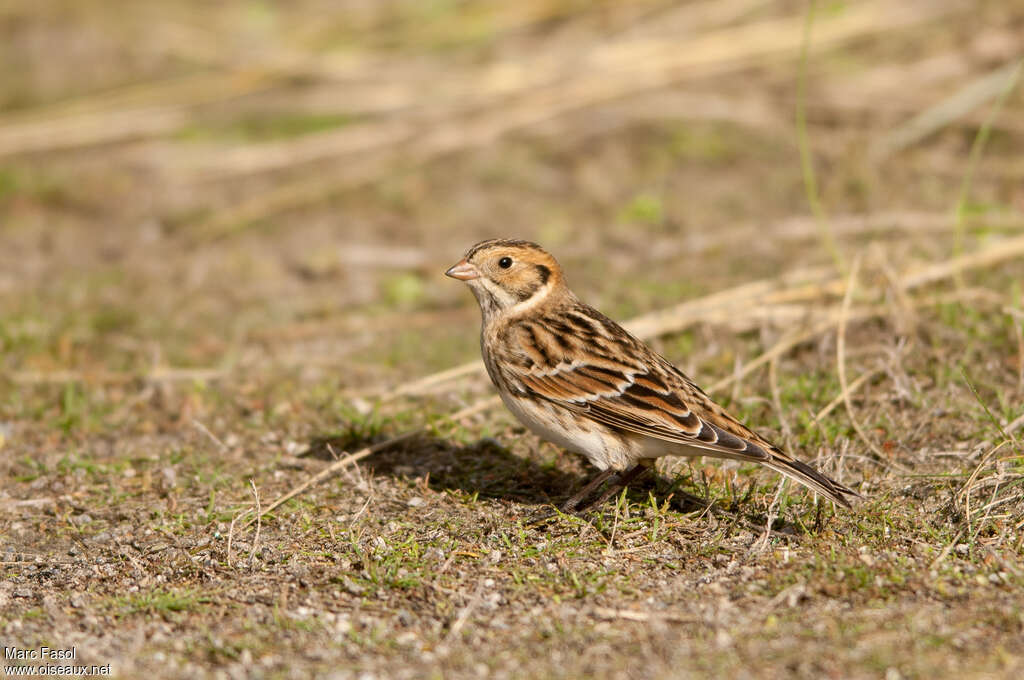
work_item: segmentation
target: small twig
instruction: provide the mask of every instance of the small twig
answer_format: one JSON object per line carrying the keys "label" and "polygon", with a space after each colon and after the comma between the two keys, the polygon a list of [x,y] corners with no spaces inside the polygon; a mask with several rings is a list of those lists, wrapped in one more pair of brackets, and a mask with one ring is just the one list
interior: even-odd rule
{"label": "small twig", "polygon": [[742,378],[774,359],[785,354],[794,348],[813,339],[834,327],[836,323],[835,319],[828,318],[804,332],[795,331],[787,335],[780,340],[771,348],[753,360],[744,365],[741,370],[718,381],[708,388],[708,392],[717,392],[726,387],[739,378]]}
{"label": "small twig", "polygon": [[419,394],[438,384],[450,381],[465,376],[483,372],[484,366],[483,361],[473,361],[402,384],[379,398],[384,402],[407,394]]}
{"label": "small twig", "polygon": [[251,570],[254,562],[254,558],[258,548],[261,530],[261,521],[262,515],[258,490],[253,480],[250,478],[250,485],[255,499],[256,517],[256,530],[254,539],[251,547],[249,560]]}
{"label": "small twig", "polygon": [[970,490],[981,471],[988,463],[991,459],[1002,447],[1011,442],[1007,439],[1005,439],[988,451],[973,471],[956,496],[958,503],[965,503],[965,513],[969,518],[970,510]]}
{"label": "small twig", "polygon": [[772,532],[772,525],[777,518],[779,513],[778,511],[781,495],[788,481],[788,477],[782,477],[779,483],[774,497],[769,507],[767,518],[763,534],[757,543],[750,549],[750,554],[754,554],[762,552],[766,546]]}
{"label": "small twig", "polygon": [[1007,435],[1011,435],[1018,429],[1022,426],[1024,426],[1024,412],[1022,414],[1006,425],[1003,430]]}
{"label": "small twig", "polygon": [[475,609],[479,604],[483,588],[483,579],[477,585],[475,590],[468,603],[459,613],[445,637],[445,642],[452,641],[465,625]]}
{"label": "small twig", "polygon": [[204,434],[219,447],[220,451],[225,453],[229,450],[225,443],[213,434],[202,422],[194,418],[191,421],[194,427]]}
{"label": "small twig", "polygon": [[960,539],[964,534],[965,529],[961,528],[953,539],[945,546],[941,552],[931,564],[929,570],[935,570],[946,558],[955,547]]}
{"label": "small twig", "polygon": [[595,607],[593,610],[594,615],[600,618],[609,619],[618,619],[639,622],[649,622],[694,623],[700,623],[699,619],[666,612],[651,612],[601,607]]}
{"label": "small twig", "polygon": [[243,510],[235,515],[230,523],[226,549],[227,553],[226,560],[228,568],[232,568],[232,552],[233,536],[236,524],[239,519],[246,514],[248,514],[249,510]]}
{"label": "small twig", "polygon": [[899,283],[904,289],[908,290],[949,278],[969,270],[992,266],[998,263],[1024,256],[1024,234],[996,241],[982,249],[939,262],[929,263],[906,272],[900,278]]}
{"label": "small twig", "polygon": [[445,420],[455,422],[467,417],[486,411],[497,406],[502,403],[500,396],[495,395],[484,400],[476,404],[464,408],[446,417]]}
{"label": "small twig", "polygon": [[227,369],[192,369],[158,368],[143,374],[127,372],[66,370],[50,371],[16,371],[10,374],[10,378],[17,384],[44,384],[78,382],[105,384],[121,384],[139,380],[149,383],[195,381],[201,382],[214,380],[224,377],[227,373]]}
{"label": "small twig", "polygon": [[420,434],[421,430],[414,430],[362,449],[332,463],[318,473],[276,499],[256,518],[249,520],[245,526],[249,526],[260,517],[273,511],[292,498],[304,492],[311,487],[329,478],[345,467],[379,451],[411,438]]}
{"label": "small twig", "polygon": [[371,503],[373,499],[373,494],[371,488],[371,493],[367,497],[366,501],[357,513],[353,516],[349,522],[349,526],[353,526],[356,522],[368,508]]}
{"label": "small twig", "polygon": [[340,457],[333,447],[328,441],[325,445],[333,460],[337,461]]}

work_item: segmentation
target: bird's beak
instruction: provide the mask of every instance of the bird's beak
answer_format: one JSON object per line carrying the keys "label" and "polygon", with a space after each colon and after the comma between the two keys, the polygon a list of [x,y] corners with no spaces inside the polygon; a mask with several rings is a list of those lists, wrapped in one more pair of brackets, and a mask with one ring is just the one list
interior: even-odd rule
{"label": "bird's beak", "polygon": [[480,278],[480,274],[474,265],[471,264],[464,259],[444,272],[447,276],[464,281]]}

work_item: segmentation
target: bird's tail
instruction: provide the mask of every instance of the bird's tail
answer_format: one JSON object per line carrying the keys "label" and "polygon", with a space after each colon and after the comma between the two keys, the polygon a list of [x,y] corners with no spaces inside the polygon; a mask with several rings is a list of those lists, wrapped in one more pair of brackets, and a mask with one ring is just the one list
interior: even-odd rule
{"label": "bird's tail", "polygon": [[860,494],[834,480],[806,464],[789,456],[781,451],[774,448],[770,452],[771,460],[763,461],[764,465],[782,474],[795,480],[835,502],[850,509],[851,505],[847,497],[859,498]]}

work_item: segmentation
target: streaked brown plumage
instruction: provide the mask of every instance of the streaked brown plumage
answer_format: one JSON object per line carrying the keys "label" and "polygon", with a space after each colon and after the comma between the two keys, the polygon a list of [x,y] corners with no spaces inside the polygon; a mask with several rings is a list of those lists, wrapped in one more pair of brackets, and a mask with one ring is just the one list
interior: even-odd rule
{"label": "streaked brown plumage", "polygon": [[507,407],[532,431],[549,441],[586,456],[603,473],[565,506],[572,510],[592,489],[617,473],[620,484],[628,482],[661,455],[708,456],[757,462],[792,478],[847,508],[855,492],[789,455],[729,415],[682,372],[612,320],[580,301],[567,287],[560,267],[552,256],[534,243],[518,240],[488,240],[473,246],[447,274],[468,283],[482,310],[481,348],[487,371]]}

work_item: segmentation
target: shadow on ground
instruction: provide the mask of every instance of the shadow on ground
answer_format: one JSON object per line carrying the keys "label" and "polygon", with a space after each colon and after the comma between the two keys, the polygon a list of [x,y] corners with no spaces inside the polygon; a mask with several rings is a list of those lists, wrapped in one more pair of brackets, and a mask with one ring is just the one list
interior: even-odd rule
{"label": "shadow on ground", "polygon": [[[491,437],[466,445],[433,435],[425,434],[380,452],[360,464],[372,474],[394,478],[423,479],[434,492],[455,490],[484,499],[491,499],[529,506],[558,506],[598,474],[597,469],[584,462],[585,473],[578,474],[560,469],[553,464],[543,463],[516,455]],[[629,484],[627,496],[631,502],[645,504],[652,495],[660,506],[668,500],[670,509],[681,513],[709,512],[724,520],[762,526],[767,518],[763,508],[755,508],[749,501],[751,486],[738,498],[713,500],[709,509],[708,495],[714,491],[706,487],[702,495],[688,477],[671,478],[649,471]],[[352,451],[373,443],[329,436],[312,438],[306,457],[334,460],[338,451]],[[778,518],[774,523],[774,531],[787,534],[798,533],[798,528]],[[586,517],[598,510],[595,506],[580,514]],[[613,505],[611,500],[604,504],[605,511]]]}

